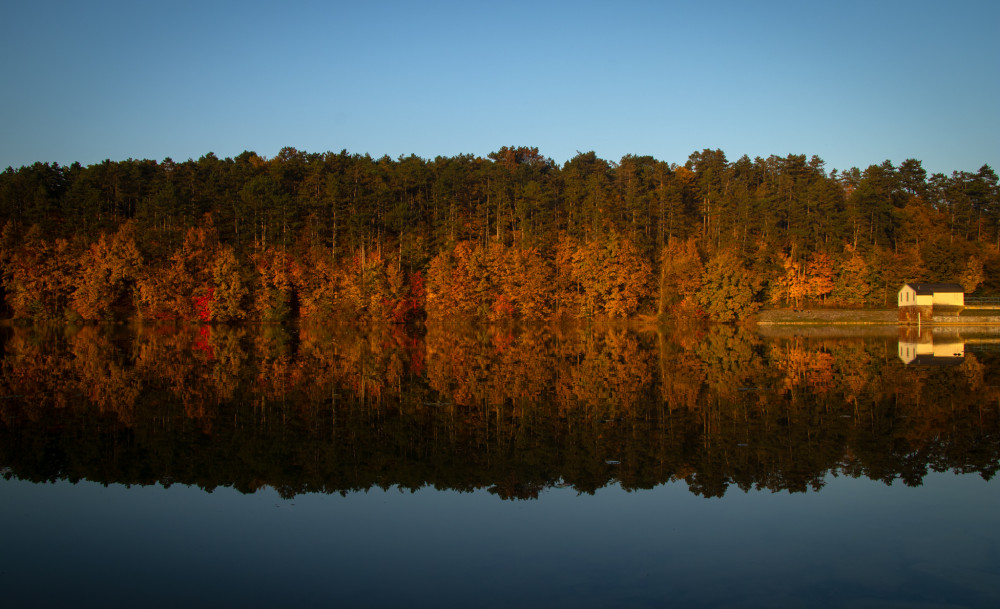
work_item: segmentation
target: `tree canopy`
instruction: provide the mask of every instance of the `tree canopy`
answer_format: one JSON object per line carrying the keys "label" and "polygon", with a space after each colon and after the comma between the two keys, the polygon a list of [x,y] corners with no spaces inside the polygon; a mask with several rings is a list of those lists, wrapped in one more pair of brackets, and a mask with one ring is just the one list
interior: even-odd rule
{"label": "tree canopy", "polygon": [[462,314],[487,319],[575,316],[616,317],[681,310],[722,320],[744,317],[765,304],[789,305],[886,306],[901,281],[962,281],[980,293],[1000,292],[1000,201],[997,174],[989,167],[928,176],[917,159],[828,172],[818,156],[793,155],[730,161],[721,149],[696,151],[682,165],[630,154],[614,162],[581,152],[560,167],[533,147],[505,147],[487,156],[374,158],[349,152],[308,153],[287,147],[271,160],[250,151],[224,160],[210,153],[191,161],[111,160],[90,166],[38,163],[0,173],[0,265],[4,308],[14,317],[103,319],[130,314],[154,319],[229,320],[280,320],[295,316],[401,321],[424,315]]}

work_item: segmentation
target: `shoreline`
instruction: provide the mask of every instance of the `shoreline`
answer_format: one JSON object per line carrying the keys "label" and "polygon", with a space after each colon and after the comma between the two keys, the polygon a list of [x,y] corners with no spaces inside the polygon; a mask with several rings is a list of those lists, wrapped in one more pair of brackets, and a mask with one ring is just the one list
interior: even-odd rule
{"label": "shoreline", "polygon": [[[898,309],[813,309],[805,310],[770,309],[760,311],[754,320],[758,326],[895,326],[901,328],[918,328],[918,323],[899,321]],[[954,315],[936,316],[919,324],[920,327],[963,327],[1000,326],[1000,310],[996,316],[972,316],[963,318]]]}

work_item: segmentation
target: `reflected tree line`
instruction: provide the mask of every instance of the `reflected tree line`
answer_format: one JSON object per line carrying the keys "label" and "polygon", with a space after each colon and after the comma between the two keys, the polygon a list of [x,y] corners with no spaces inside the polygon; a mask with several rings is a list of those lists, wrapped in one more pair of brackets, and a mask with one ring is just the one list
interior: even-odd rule
{"label": "reflected tree line", "polygon": [[0,398],[0,465],[5,475],[36,481],[67,479],[129,484],[191,484],[207,489],[228,485],[248,493],[269,485],[286,496],[309,492],[346,493],[378,487],[416,489],[427,486],[465,491],[485,488],[503,498],[533,498],[548,488],[567,485],[587,494],[614,482],[631,491],[682,479],[698,496],[720,497],[731,487],[797,492],[820,489],[829,473],[917,485],[929,471],[976,472],[991,479],[1000,464],[1000,354],[969,353],[959,367],[907,368],[897,359],[895,334],[864,338],[792,337],[765,339],[743,326],[679,327],[656,331],[591,326],[485,327],[432,325],[416,335],[397,325],[375,326],[362,333],[347,326],[286,328],[178,325],[96,326],[42,326],[3,328]]}

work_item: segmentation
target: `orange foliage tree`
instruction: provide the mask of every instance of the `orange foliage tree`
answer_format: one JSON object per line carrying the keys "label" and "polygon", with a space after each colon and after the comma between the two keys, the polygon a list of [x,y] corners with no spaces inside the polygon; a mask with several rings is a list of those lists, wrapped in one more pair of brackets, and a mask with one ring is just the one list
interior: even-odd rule
{"label": "orange foliage tree", "polygon": [[74,289],[74,282],[79,273],[80,265],[79,250],[65,239],[56,239],[50,242],[41,238],[41,231],[34,227],[28,232],[22,244],[11,253],[4,272],[4,283],[7,294],[7,301],[15,318],[32,318],[38,320],[53,320],[65,318]]}
{"label": "orange foliage tree", "polygon": [[487,252],[486,267],[496,294],[490,313],[490,320],[497,320],[507,317],[513,317],[532,320],[542,320],[548,318],[551,312],[552,283],[553,269],[548,260],[544,259],[535,248],[522,249],[514,247],[506,247],[499,243],[493,242]]}
{"label": "orange foliage tree", "polygon": [[809,284],[805,272],[805,266],[802,261],[796,260],[794,256],[782,253],[779,257],[783,272],[774,279],[770,286],[772,302],[776,303],[783,302],[792,302],[797,307],[801,306],[801,300],[809,294]]}
{"label": "orange foliage tree", "polygon": [[772,302],[777,303],[782,301],[793,302],[796,307],[801,307],[803,298],[822,299],[831,293],[834,287],[833,275],[834,271],[834,264],[830,257],[822,252],[815,252],[806,260],[796,260],[794,255],[780,254],[780,260],[784,272],[776,277],[771,285],[771,296]]}
{"label": "orange foliage tree", "polygon": [[545,319],[551,314],[553,267],[535,248],[522,249],[494,242],[487,247],[479,247],[467,242],[459,242],[453,249],[443,251],[432,260],[428,268],[427,285],[427,312],[430,318],[441,319],[456,315],[498,321],[504,319],[519,319],[538,320]]}
{"label": "orange foliage tree", "polygon": [[218,247],[218,238],[209,216],[201,225],[187,230],[183,244],[171,255],[169,264],[162,268],[146,268],[137,281],[137,306],[140,317],[149,319],[194,321],[203,318],[197,310],[196,299],[205,299],[214,289],[213,267]]}
{"label": "orange foliage tree", "polygon": [[252,257],[256,271],[254,289],[253,313],[258,320],[268,322],[283,322],[291,316],[298,285],[303,274],[302,267],[289,252],[280,247],[271,246]]}
{"label": "orange foliage tree", "polygon": [[131,309],[133,292],[143,264],[143,260],[134,239],[134,224],[130,222],[121,224],[117,232],[110,237],[102,233],[97,242],[91,245],[83,255],[75,283],[76,288],[71,296],[70,305],[84,320],[99,320],[111,318],[116,307],[124,311]]}
{"label": "orange foliage tree", "polygon": [[669,307],[677,305],[692,298],[702,283],[703,265],[697,248],[696,239],[691,238],[684,241],[675,239],[663,248],[660,257],[660,287],[658,309],[658,313],[662,315]]}
{"label": "orange foliage tree", "polygon": [[764,281],[761,277],[746,266],[740,256],[728,250],[720,250],[706,262],[702,284],[695,296],[697,302],[712,320],[725,322],[742,320],[761,308],[760,295]]}
{"label": "orange foliage tree", "polygon": [[859,255],[856,249],[848,245],[845,252],[849,254],[841,264],[831,292],[831,298],[839,305],[855,307],[863,306],[872,290],[868,266],[863,257]]}
{"label": "orange foliage tree", "polygon": [[651,267],[631,241],[612,231],[588,243],[579,244],[571,237],[565,234],[561,235],[556,254],[558,300],[574,315],[581,317],[625,317],[636,312],[642,300],[650,295]]}
{"label": "orange foliage tree", "polygon": [[247,315],[246,303],[249,293],[249,286],[242,267],[238,261],[234,249],[230,246],[219,247],[213,260],[212,272],[213,288],[209,316],[211,321],[232,321],[245,319]]}
{"label": "orange foliage tree", "polygon": [[824,299],[832,292],[834,285],[833,277],[834,273],[834,264],[831,258],[824,252],[814,252],[810,257],[806,267],[806,274],[808,281],[808,296],[815,299]]}
{"label": "orange foliage tree", "polygon": [[486,273],[479,250],[468,242],[459,242],[451,250],[445,249],[431,260],[427,273],[427,312],[430,318],[444,318],[451,315],[468,316],[485,315],[488,310],[487,300],[488,290],[483,287]]}

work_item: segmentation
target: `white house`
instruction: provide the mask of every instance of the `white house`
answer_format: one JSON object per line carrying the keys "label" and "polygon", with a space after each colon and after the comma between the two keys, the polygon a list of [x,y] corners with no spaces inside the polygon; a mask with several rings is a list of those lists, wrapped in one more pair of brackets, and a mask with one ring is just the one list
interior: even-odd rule
{"label": "white house", "polygon": [[943,305],[950,306],[964,306],[964,289],[960,284],[952,283],[905,283],[898,293],[898,307]]}

